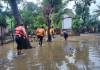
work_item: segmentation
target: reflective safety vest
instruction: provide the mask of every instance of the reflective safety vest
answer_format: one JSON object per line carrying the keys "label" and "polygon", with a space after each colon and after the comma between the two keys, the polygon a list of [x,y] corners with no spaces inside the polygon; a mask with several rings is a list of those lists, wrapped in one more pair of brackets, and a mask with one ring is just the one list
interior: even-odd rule
{"label": "reflective safety vest", "polygon": [[23,31],[22,27],[23,28],[22,26],[19,26],[15,28],[15,35],[22,36],[24,35]]}
{"label": "reflective safety vest", "polygon": [[45,30],[42,28],[40,28],[36,30],[36,35],[39,36],[44,36]]}

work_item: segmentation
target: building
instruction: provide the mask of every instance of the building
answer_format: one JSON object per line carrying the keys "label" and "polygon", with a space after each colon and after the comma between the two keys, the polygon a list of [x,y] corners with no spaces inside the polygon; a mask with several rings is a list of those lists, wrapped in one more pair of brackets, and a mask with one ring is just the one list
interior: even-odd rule
{"label": "building", "polygon": [[68,16],[69,15],[64,15],[62,21],[62,31],[66,30],[68,33],[69,34],[71,34],[72,30],[72,17]]}

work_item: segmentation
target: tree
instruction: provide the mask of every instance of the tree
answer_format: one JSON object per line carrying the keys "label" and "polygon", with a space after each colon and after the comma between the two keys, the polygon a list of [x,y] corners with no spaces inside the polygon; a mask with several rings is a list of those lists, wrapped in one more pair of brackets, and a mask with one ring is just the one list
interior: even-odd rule
{"label": "tree", "polygon": [[59,8],[62,8],[62,0],[43,0],[43,11],[45,19],[47,23],[48,29],[48,42],[51,42],[51,38],[50,31],[51,22],[50,15],[54,12],[55,13],[59,13],[57,12],[61,9]]}
{"label": "tree", "polygon": [[[1,1],[5,1],[3,2],[7,4],[6,12],[4,12],[5,16],[5,21],[8,20],[8,16],[11,20],[12,18],[12,13],[13,15],[15,19],[15,22],[17,22],[12,24],[12,22],[10,23],[11,25],[11,31],[13,39],[14,40],[13,32],[12,25],[17,24],[21,24],[22,22],[19,11],[18,12],[17,2],[20,2],[20,0],[3,0]],[[11,9],[8,10],[9,6],[8,8],[8,4],[10,5]],[[12,12],[11,11],[12,9]],[[3,16],[4,16],[4,15],[3,14]],[[3,22],[3,24],[4,24],[4,23]]]}
{"label": "tree", "polygon": [[35,4],[31,2],[27,2],[24,6],[24,10],[27,11],[29,11],[33,13],[36,12],[39,7]]}
{"label": "tree", "polygon": [[100,21],[98,19],[97,15],[91,15],[89,19],[89,24],[88,25],[91,31],[91,32],[95,32],[99,31],[100,28],[98,28]]}
{"label": "tree", "polygon": [[3,43],[5,36],[4,38],[5,35],[6,30],[5,32],[5,30],[7,26],[6,19],[6,13],[3,11],[2,11],[4,7],[3,6],[0,2],[0,35],[1,45],[3,45],[4,41]]}
{"label": "tree", "polygon": [[34,29],[35,29],[41,25],[43,25],[45,23],[43,17],[42,10],[41,12],[42,9],[33,3],[31,2],[26,2],[28,3],[24,4],[23,9],[21,11],[21,15],[23,22],[24,23],[26,28],[27,28],[28,34],[30,34],[33,30]]}
{"label": "tree", "polygon": [[100,16],[100,6],[96,6],[99,8],[93,12],[95,12],[97,16]]}
{"label": "tree", "polygon": [[[82,24],[82,30],[84,30],[84,32],[89,30],[88,29],[89,27],[88,28],[89,20],[88,22],[90,14],[89,12],[89,8],[93,2],[94,4],[95,2],[95,0],[80,0],[82,1],[78,0],[75,0],[75,10],[76,14],[78,17],[78,19],[84,21],[80,24]],[[79,22],[80,22],[80,21],[79,20]]]}
{"label": "tree", "polygon": [[[100,5],[96,6],[99,8],[94,11],[95,12],[97,17],[99,18],[100,16]],[[100,33],[100,25],[99,23],[98,26],[98,30]],[[99,22],[100,23],[100,19]]]}
{"label": "tree", "polygon": [[7,0],[10,5],[15,19],[16,23],[16,24],[20,24],[23,23],[21,19],[21,18],[17,5],[16,0]]}

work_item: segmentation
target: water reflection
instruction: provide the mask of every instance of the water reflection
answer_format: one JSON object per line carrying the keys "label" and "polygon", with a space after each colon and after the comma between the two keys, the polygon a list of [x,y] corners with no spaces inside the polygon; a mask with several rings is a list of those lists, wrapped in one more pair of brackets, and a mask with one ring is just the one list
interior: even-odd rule
{"label": "water reflection", "polygon": [[[74,41],[74,44],[69,44],[71,45],[75,48],[72,48],[71,52],[72,50],[71,56],[67,56],[68,62],[70,64],[74,64],[70,66],[72,67],[73,66],[75,67],[72,69],[70,67],[70,70],[88,70],[87,69],[86,65],[88,56],[87,53],[88,55],[87,49],[88,45],[87,47],[87,42],[78,42],[78,43],[77,45]],[[68,53],[68,52],[67,51],[67,53]]]}
{"label": "water reflection", "polygon": [[56,63],[57,70],[69,70],[68,63],[67,63],[64,61],[62,61],[61,64]]}
{"label": "water reflection", "polygon": [[7,58],[9,61],[10,63],[13,59],[14,55],[13,54],[13,50],[9,50],[7,54]]}
{"label": "water reflection", "polygon": [[2,52],[3,47],[1,46],[0,46],[0,67],[3,63],[2,53],[3,51]]}
{"label": "water reflection", "polygon": [[96,41],[81,40],[80,42],[76,41],[65,41],[67,42],[60,40],[55,41],[57,40],[52,41],[54,42],[44,44],[44,47],[38,47],[31,49],[26,50],[23,52],[27,55],[23,56],[19,56],[16,58],[14,58],[15,53],[14,52],[15,50],[11,48],[11,44],[5,45],[7,46],[3,48],[4,50],[5,51],[1,50],[0,51],[0,70],[99,70],[100,68],[100,40],[98,39],[94,40]]}
{"label": "water reflection", "polygon": [[88,70],[83,60],[78,60],[75,65],[77,68],[77,70]]}
{"label": "water reflection", "polygon": [[71,56],[66,55],[65,57],[68,61],[68,63],[70,63],[74,64],[75,63],[75,59],[76,55],[75,57],[75,52],[74,50]]}
{"label": "water reflection", "polygon": [[92,70],[99,70],[100,68],[100,51],[98,51],[96,47],[89,47],[89,68]]}
{"label": "water reflection", "polygon": [[[63,46],[64,51],[66,55],[65,54],[65,59],[69,62],[67,63],[74,64],[75,64],[76,59],[75,61],[76,55],[76,49],[77,43],[76,45],[73,41],[73,43],[68,43]],[[74,47],[73,48],[73,46],[74,46]]]}

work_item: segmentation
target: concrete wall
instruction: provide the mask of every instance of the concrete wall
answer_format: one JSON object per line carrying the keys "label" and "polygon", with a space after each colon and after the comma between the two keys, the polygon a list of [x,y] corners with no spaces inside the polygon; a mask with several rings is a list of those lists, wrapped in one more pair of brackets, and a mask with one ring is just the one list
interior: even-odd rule
{"label": "concrete wall", "polygon": [[64,15],[62,21],[62,29],[72,29],[72,18],[67,15]]}

